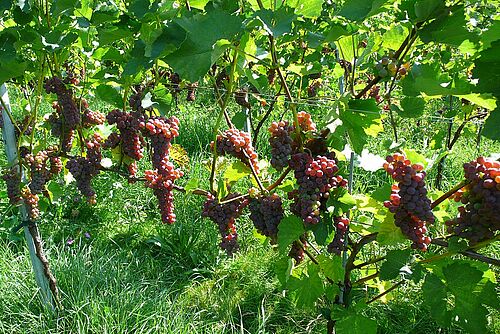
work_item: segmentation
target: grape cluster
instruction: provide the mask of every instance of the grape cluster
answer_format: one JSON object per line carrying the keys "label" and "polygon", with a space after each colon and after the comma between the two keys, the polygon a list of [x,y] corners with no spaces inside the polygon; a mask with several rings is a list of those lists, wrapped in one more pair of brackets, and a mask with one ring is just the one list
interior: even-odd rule
{"label": "grape cluster", "polygon": [[123,153],[135,160],[140,160],[143,156],[143,146],[144,140],[141,134],[141,129],[144,125],[144,116],[138,112],[124,112],[118,109],[115,109],[108,113],[106,117],[107,121],[111,125],[115,124],[120,132],[119,137],[116,133],[109,136],[112,136],[112,140],[116,143],[117,137],[121,140]]}
{"label": "grape cluster", "polygon": [[382,101],[382,97],[380,95],[380,86],[376,85],[375,85],[371,87],[369,91],[369,97],[375,99],[377,103],[380,103]]}
{"label": "grape cluster", "polygon": [[[246,132],[235,129],[228,129],[221,135],[217,135],[216,149],[218,154],[221,155],[229,154],[237,158],[245,164],[253,166],[256,173],[260,172],[257,163],[257,154],[254,149],[251,143],[250,135]],[[212,149],[214,144],[212,141]]]}
{"label": "grape cluster", "polygon": [[263,235],[269,237],[274,241],[276,241],[278,230],[278,226],[284,216],[284,212],[281,198],[276,194],[272,194],[272,195],[251,199],[249,204],[250,218],[258,232]]}
{"label": "grape cluster", "polygon": [[98,135],[94,133],[94,137],[90,140],[86,142],[87,153],[86,157],[79,157],[71,159],[66,163],[66,167],[76,180],[76,183],[79,190],[87,199],[90,204],[96,204],[95,192],[91,185],[92,178],[99,174],[101,167],[100,163],[102,158],[101,147],[102,138]]}
{"label": "grape cluster", "polygon": [[313,122],[310,114],[304,111],[301,111],[297,113],[298,119],[298,123],[301,129],[305,132],[312,131],[316,131],[316,124]]}
{"label": "grape cluster", "polygon": [[242,198],[230,201],[239,195],[235,193],[227,196],[224,200],[228,202],[222,204],[213,196],[210,194],[204,204],[202,215],[203,217],[207,217],[217,224],[222,239],[220,245],[220,247],[226,251],[228,255],[232,255],[239,248],[237,240],[238,236],[236,229],[235,221],[241,214],[244,208],[248,204],[248,200]]}
{"label": "grape cluster", "polygon": [[11,168],[3,172],[2,179],[6,182],[7,190],[7,194],[11,204],[17,204],[21,198],[21,194],[20,189],[21,181],[19,173],[17,173],[15,169]]}
{"label": "grape cluster", "polygon": [[186,101],[190,102],[195,101],[196,97],[196,90],[198,86],[198,82],[195,82],[187,85],[187,94]]}
{"label": "grape cluster", "polygon": [[345,238],[348,226],[350,222],[348,218],[344,217],[334,217],[335,234],[334,238],[328,246],[327,250],[331,253],[339,255],[345,250]]}
{"label": "grape cluster", "polygon": [[175,96],[181,91],[180,86],[181,79],[178,73],[171,73],[169,77],[170,85],[172,93]]}
{"label": "grape cluster", "polygon": [[473,161],[464,164],[464,171],[465,177],[469,182],[466,186],[456,193],[454,197],[457,202],[460,201],[463,205],[459,207],[459,215],[454,219],[446,222],[449,232],[469,240],[471,245],[493,237],[496,231],[500,230],[500,162],[480,157]]}
{"label": "grape cluster", "polygon": [[174,213],[173,196],[172,189],[173,191],[174,181],[183,176],[183,172],[175,168],[172,162],[169,161],[169,151],[172,139],[178,136],[179,132],[179,120],[174,116],[169,118],[161,117],[151,117],[146,122],[141,124],[145,136],[150,138],[152,149],[153,149],[152,162],[154,170],[149,170],[145,172],[148,187],[153,189],[158,201],[163,223],[171,224],[175,222],[176,217]]}
{"label": "grape cluster", "polygon": [[378,76],[383,78],[389,75],[394,76],[398,79],[404,78],[407,74],[410,68],[410,64],[407,62],[398,67],[398,60],[394,56],[396,55],[392,52],[387,56],[383,56],[379,62],[375,65],[376,73]]}
{"label": "grape cluster", "polygon": [[28,115],[24,117],[22,121],[18,123],[18,127],[15,128],[15,134],[17,138],[20,137],[20,131],[22,131],[24,135],[29,136],[32,134],[34,127],[34,119],[31,118],[30,115]]}
{"label": "grape cluster", "polygon": [[51,126],[51,134],[56,137],[60,138],[61,146],[61,151],[66,153],[71,150],[74,138],[74,129],[70,129],[64,124],[61,115],[60,117],[61,112],[61,108],[57,102],[52,103],[52,108],[56,110],[48,116],[48,121]]}
{"label": "grape cluster", "polygon": [[21,191],[21,196],[26,206],[30,220],[34,221],[38,219],[40,215],[40,211],[38,206],[39,198],[37,194],[33,194],[30,190],[29,187],[24,187]]}
{"label": "grape cluster", "polygon": [[396,153],[391,156],[387,156],[384,168],[391,177],[399,183],[392,186],[392,191],[389,201],[383,202],[390,212],[394,213],[395,225],[399,227],[404,235],[412,241],[412,247],[425,251],[430,243],[432,239],[426,235],[427,231],[426,222],[431,223],[435,222],[431,207],[431,202],[427,197],[427,190],[425,184],[425,178],[426,174],[423,170],[423,164],[413,164],[401,154]]}
{"label": "grape cluster", "polygon": [[53,93],[57,95],[58,102],[63,118],[63,122],[67,129],[75,129],[81,120],[81,116],[74,99],[72,90],[68,89],[65,84],[59,77],[54,77],[45,81],[45,89],[47,93]]}
{"label": "grape cluster", "polygon": [[273,122],[269,128],[270,136],[269,141],[271,148],[271,165],[278,170],[282,170],[284,167],[288,166],[289,161],[292,151],[292,145],[293,141],[291,135],[294,131],[294,127],[290,125],[287,121],[282,121],[278,122]]}
{"label": "grape cluster", "polygon": [[51,169],[49,165],[49,156],[47,151],[40,151],[36,154],[27,154],[25,158],[26,162],[30,168],[30,182],[29,187],[32,194],[40,194],[44,189],[46,183],[50,180],[51,176]]}
{"label": "grape cluster", "polygon": [[296,215],[302,218],[306,224],[316,225],[320,221],[320,208],[328,199],[330,190],[337,187],[347,187],[347,182],[341,175],[336,175],[338,168],[333,157],[319,156],[314,158],[308,154],[303,152],[292,155],[289,165],[294,171],[294,175],[297,181],[298,189],[293,191],[288,194],[290,199],[294,201],[291,206],[291,211]]}
{"label": "grape cluster", "polygon": [[322,85],[322,81],[318,79],[316,79],[311,82],[307,88],[307,93],[309,97],[313,97],[317,96],[318,91]]}
{"label": "grape cluster", "polygon": [[106,119],[106,116],[102,113],[98,111],[94,111],[89,108],[89,105],[85,98],[80,100],[80,104],[82,111],[82,125],[85,127],[90,127],[94,125],[100,125],[104,123]]}
{"label": "grape cluster", "polygon": [[[299,239],[302,244],[302,245],[299,242],[295,241],[293,242],[290,250],[288,254],[289,257],[294,259],[296,262],[296,264],[300,264],[304,259],[305,257],[304,248],[308,248],[307,238],[306,233],[299,238]],[[303,244],[304,247],[302,247]]]}

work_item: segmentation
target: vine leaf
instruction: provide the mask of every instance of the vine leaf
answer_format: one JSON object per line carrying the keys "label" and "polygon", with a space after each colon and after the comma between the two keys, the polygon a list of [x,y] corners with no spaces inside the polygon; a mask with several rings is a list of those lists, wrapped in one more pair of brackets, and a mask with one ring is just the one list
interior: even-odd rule
{"label": "vine leaf", "polygon": [[198,81],[201,77],[207,73],[214,60],[212,58],[213,46],[218,40],[225,39],[232,40],[241,30],[242,19],[221,10],[214,10],[206,14],[200,14],[187,18],[176,19],[176,23],[186,31],[187,35],[186,39],[176,51],[166,56],[165,60],[182,78],[192,82]]}
{"label": "vine leaf", "polygon": [[307,275],[303,273],[300,278],[292,277],[291,278],[288,284],[289,289],[295,293],[296,302],[298,307],[313,307],[317,299],[324,293],[324,289],[323,282],[319,275],[319,267],[311,262],[307,268]]}
{"label": "vine leaf", "polygon": [[[263,28],[267,31],[267,33],[274,37],[278,37],[290,32],[292,29],[292,23],[296,17],[292,9],[288,7],[282,7],[275,11],[270,10],[266,9],[255,12],[255,17],[263,24]],[[255,20],[254,22],[250,24],[256,24]]]}
{"label": "vine leaf", "polygon": [[342,265],[342,258],[339,256],[334,256],[333,259],[324,254],[320,254],[317,258],[321,269],[324,275],[330,279],[335,282],[343,280],[345,272],[345,270]]}
{"label": "vine leaf", "polygon": [[[492,305],[498,305],[498,299],[494,290],[492,291],[491,284],[479,285],[483,277],[483,272],[470,264],[465,262],[454,262],[443,267],[442,271],[444,282],[435,274],[428,274],[422,288],[424,299],[432,311],[431,315],[437,322],[441,326],[446,327],[450,326],[452,320],[458,322],[463,328],[472,333],[486,333],[487,318],[488,310],[481,304]],[[493,295],[485,300],[478,298],[493,291]],[[448,297],[451,293],[455,302],[452,304],[448,304]]]}
{"label": "vine leaf", "polygon": [[288,250],[288,247],[304,233],[304,227],[303,223],[301,219],[297,217],[292,215],[293,216],[288,216],[284,218],[280,223],[278,227],[278,244],[280,252],[284,252]]}
{"label": "vine leaf", "polygon": [[360,21],[366,18],[382,11],[382,6],[388,2],[392,2],[394,1],[382,0],[347,0],[344,4],[340,11],[338,15],[342,16],[348,19],[355,21]]}
{"label": "vine leaf", "polygon": [[399,228],[394,224],[394,215],[388,212],[384,219],[381,223],[379,227],[379,232],[377,236],[377,241],[382,245],[392,245],[400,243],[405,241],[406,239]]}
{"label": "vine leaf", "polygon": [[388,252],[386,256],[386,261],[381,265],[380,270],[380,279],[385,280],[390,280],[398,277],[400,273],[402,268],[407,264],[411,254],[411,250],[407,249],[403,250],[393,250]]}
{"label": "vine leaf", "polygon": [[235,161],[237,162],[233,162],[225,171],[224,174],[224,178],[228,183],[232,183],[236,182],[242,178],[247,176],[251,174],[250,168],[244,164],[240,161]]}
{"label": "vine leaf", "polygon": [[424,114],[425,104],[426,104],[424,99],[419,97],[414,97],[408,96],[401,99],[401,109],[396,106],[397,105],[392,105],[391,108],[394,106],[398,115],[404,118],[418,118]]}
{"label": "vine leaf", "polygon": [[466,40],[473,41],[477,41],[478,37],[466,29],[466,21],[463,7],[449,14],[445,16],[443,16],[426,25],[419,32],[420,37],[424,43],[428,43],[433,42],[446,44],[458,47]]}
{"label": "vine leaf", "polygon": [[356,314],[352,314],[343,318],[337,322],[336,327],[336,333],[341,334],[377,334],[377,324],[375,320]]}
{"label": "vine leaf", "polygon": [[[348,102],[348,108],[345,110],[341,110],[338,117],[342,121],[343,125],[336,128],[335,133],[345,131],[347,133],[353,149],[357,154],[361,154],[364,146],[368,143],[368,136],[376,137],[383,129],[382,121],[379,108],[378,108],[374,99],[358,100],[353,99]],[[342,134],[338,133],[338,135],[342,136]]]}

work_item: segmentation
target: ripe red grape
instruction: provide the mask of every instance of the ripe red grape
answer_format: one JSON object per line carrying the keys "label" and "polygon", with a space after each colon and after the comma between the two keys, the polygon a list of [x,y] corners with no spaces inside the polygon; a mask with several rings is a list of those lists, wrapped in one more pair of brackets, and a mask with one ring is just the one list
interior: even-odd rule
{"label": "ripe red grape", "polygon": [[[222,134],[217,136],[216,150],[219,155],[223,155],[228,154],[233,156],[237,158],[244,163],[248,165],[252,165],[256,173],[260,172],[257,163],[257,154],[254,149],[251,143],[250,136],[247,132],[241,131],[237,129],[228,129]],[[214,143],[212,141],[212,148]]]}

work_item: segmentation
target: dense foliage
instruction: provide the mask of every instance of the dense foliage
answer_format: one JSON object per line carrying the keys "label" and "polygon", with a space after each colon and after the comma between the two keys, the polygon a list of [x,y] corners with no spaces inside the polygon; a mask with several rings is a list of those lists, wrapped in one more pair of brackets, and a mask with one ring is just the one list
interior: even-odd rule
{"label": "dense foliage", "polygon": [[[18,93],[23,108],[13,111],[2,97],[2,128],[14,127],[17,157],[2,173],[12,210],[27,209],[32,227],[65,191],[60,180],[75,184],[90,205],[100,201],[92,183],[104,173],[116,173],[131,183],[142,182],[156,196],[162,223],[173,224],[176,220],[174,205],[175,191],[204,197],[204,206],[192,215],[207,217],[218,227],[221,248],[231,257],[239,250],[238,221],[247,210],[257,232],[267,238],[278,254],[274,271],[283,289],[288,291],[299,307],[317,309],[327,324],[328,332],[349,333],[375,333],[377,322],[362,313],[366,305],[380,299],[402,283],[390,287],[369,283],[399,279],[422,284],[422,295],[436,322],[443,327],[458,325],[470,332],[485,333],[489,307],[498,308],[494,271],[487,266],[477,266],[463,256],[498,266],[498,260],[475,252],[499,239],[500,165],[495,159],[481,156],[464,164],[465,180],[445,193],[441,191],[446,158],[461,136],[475,136],[479,145],[482,137],[500,141],[499,85],[500,71],[500,23],[497,2],[470,1],[453,3],[441,0],[391,1],[260,0],[244,1],[127,1],[117,4],[106,1],[5,1],[0,2],[0,82]],[[217,108],[211,142],[205,146],[209,176],[207,180],[183,177],[189,167],[187,153],[173,143],[181,134],[179,96],[191,103],[196,102],[200,91],[208,92]],[[373,193],[352,194],[356,155],[369,172],[385,169],[390,177]],[[433,133],[422,127],[426,143],[420,152],[400,139],[406,125],[432,119],[444,120],[448,125]],[[377,146],[387,154],[385,163],[366,154],[366,150],[387,128],[393,138]],[[369,254],[363,261],[360,257],[364,245],[377,242],[383,254]],[[107,111],[91,110],[85,96],[107,104]],[[435,192],[429,190],[431,165],[436,165]],[[42,103],[51,103],[53,111],[42,115]],[[454,206],[449,197],[464,204]],[[362,287],[371,284],[368,294]]]}

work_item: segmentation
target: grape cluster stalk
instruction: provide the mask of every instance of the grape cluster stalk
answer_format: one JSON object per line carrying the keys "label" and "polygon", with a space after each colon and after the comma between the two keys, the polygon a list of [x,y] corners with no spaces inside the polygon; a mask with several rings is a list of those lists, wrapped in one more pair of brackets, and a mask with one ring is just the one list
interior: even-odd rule
{"label": "grape cluster stalk", "polygon": [[258,232],[263,235],[271,238],[274,243],[277,240],[278,226],[284,215],[283,204],[281,198],[276,193],[271,195],[251,199],[249,204],[250,218]]}
{"label": "grape cluster stalk", "polygon": [[241,215],[244,208],[248,203],[247,199],[242,198],[230,201],[231,199],[240,196],[236,192],[227,196],[224,200],[228,202],[222,204],[212,195],[208,196],[204,204],[202,215],[203,217],[207,217],[218,226],[221,239],[220,247],[226,251],[228,255],[231,255],[238,250],[239,246],[237,241],[238,237],[235,222],[236,219]]}
{"label": "grape cluster stalk", "polygon": [[423,170],[423,164],[414,164],[402,154],[396,153],[391,156],[387,156],[384,166],[385,171],[398,183],[392,186],[392,191],[389,200],[383,203],[394,215],[395,225],[399,227],[404,235],[412,242],[412,248],[419,249],[425,252],[431,241],[430,237],[426,235],[428,230],[426,224],[433,223],[435,219],[431,207],[431,202],[427,195],[427,189],[425,183],[425,178],[426,174]]}
{"label": "grape cluster stalk", "polygon": [[489,239],[493,237],[496,231],[500,230],[500,162],[482,157],[463,165],[465,177],[469,183],[454,195],[455,201],[463,203],[458,209],[459,213],[457,217],[446,222],[448,232],[467,239],[473,245],[481,241]]}
{"label": "grape cluster stalk", "polygon": [[[249,166],[251,165],[257,174],[260,171],[257,163],[257,154],[254,149],[251,142],[250,135],[246,132],[235,129],[227,129],[224,133],[217,136],[216,147],[217,153],[220,155],[225,155],[227,154],[233,156]],[[214,142],[212,142],[211,144],[213,149]]]}
{"label": "grape cluster stalk", "polygon": [[307,225],[314,225],[319,223],[320,219],[320,209],[326,202],[332,189],[339,187],[347,187],[347,181],[340,175],[336,175],[339,170],[333,157],[322,156],[312,157],[308,153],[302,152],[292,155],[289,165],[293,169],[295,178],[297,180],[298,188],[288,194],[290,199],[294,201],[291,206],[291,212],[302,218]]}

